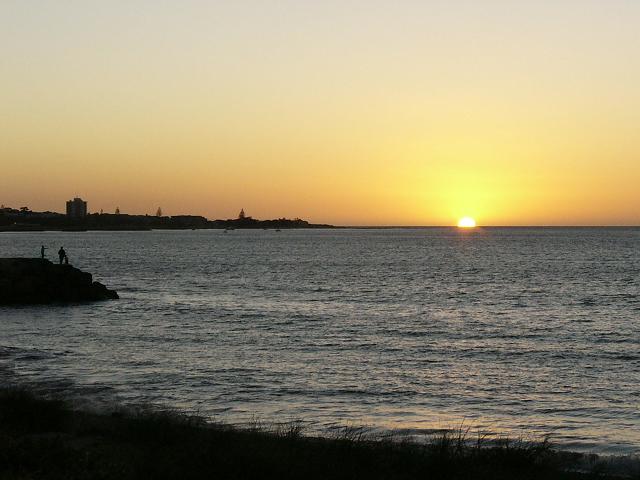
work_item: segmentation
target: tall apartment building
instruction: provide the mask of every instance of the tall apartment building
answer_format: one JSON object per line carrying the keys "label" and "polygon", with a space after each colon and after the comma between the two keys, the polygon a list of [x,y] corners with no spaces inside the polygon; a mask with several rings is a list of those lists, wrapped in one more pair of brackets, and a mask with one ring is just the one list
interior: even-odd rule
{"label": "tall apartment building", "polygon": [[82,218],[86,217],[87,213],[87,202],[82,200],[82,199],[77,197],[72,200],[66,201],[66,213],[68,217],[73,218]]}

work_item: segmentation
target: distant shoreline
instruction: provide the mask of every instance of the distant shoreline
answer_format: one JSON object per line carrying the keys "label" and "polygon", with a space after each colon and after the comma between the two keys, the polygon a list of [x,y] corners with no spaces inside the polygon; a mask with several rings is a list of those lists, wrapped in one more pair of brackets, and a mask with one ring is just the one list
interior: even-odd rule
{"label": "distant shoreline", "polygon": [[[257,230],[321,230],[325,229],[338,230],[428,230],[445,229],[459,231],[460,227],[454,226],[364,226],[342,225],[321,225],[311,224],[304,227],[289,227],[285,226],[273,227],[254,226],[250,227],[225,227],[221,226],[211,227],[179,227],[163,228],[139,227],[127,225],[121,226],[80,228],[55,228],[32,225],[22,225],[0,226],[0,233],[40,233],[53,232],[72,233],[95,232],[127,232],[176,231],[188,231],[193,230],[204,231]],[[584,225],[576,226],[569,225],[565,226],[495,226],[479,226],[472,229],[464,229],[469,232],[487,230],[523,230],[527,229],[550,230],[570,229],[575,230],[601,229],[620,230],[640,229],[639,225],[617,225],[613,226],[599,225],[588,226]]]}
{"label": "distant shoreline", "polygon": [[352,227],[326,226],[320,226],[318,227],[296,227],[264,228],[239,228],[227,229],[219,227],[201,228],[141,228],[129,227],[72,229],[50,228],[6,228],[0,227],[0,233],[45,233],[49,232],[66,233],[103,232],[124,232],[135,233],[139,232],[170,231],[220,231],[249,230],[258,231],[256,230],[270,231],[293,230],[311,230],[334,229],[346,229]]}
{"label": "distant shoreline", "polygon": [[216,220],[210,220],[203,216],[187,215],[164,216],[160,215],[140,215],[96,213],[78,216],[66,215],[55,212],[33,212],[29,210],[18,210],[4,207],[0,212],[0,232],[70,231],[74,232],[89,231],[139,231],[162,230],[199,230],[208,229],[225,230],[248,229],[279,229],[336,228],[332,225],[326,224],[314,224],[299,218],[289,219],[283,218],[260,220],[245,215],[243,210],[236,219]]}

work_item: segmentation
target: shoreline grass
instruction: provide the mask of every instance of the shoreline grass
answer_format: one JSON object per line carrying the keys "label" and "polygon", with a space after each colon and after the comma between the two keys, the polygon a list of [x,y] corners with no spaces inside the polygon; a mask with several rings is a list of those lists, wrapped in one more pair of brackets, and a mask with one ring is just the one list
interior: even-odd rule
{"label": "shoreline grass", "polygon": [[[482,437],[474,439],[465,430],[437,435],[424,444],[386,436],[374,436],[359,428],[347,428],[331,438],[305,436],[300,422],[274,426],[255,425],[243,428],[208,422],[203,418],[174,411],[143,408],[117,411],[111,414],[97,414],[76,409],[65,400],[40,396],[22,388],[0,388],[0,479],[187,479],[204,478],[235,479],[443,479],[563,479],[622,478],[626,476],[606,472],[606,465],[595,457],[554,450],[548,441],[532,442],[505,439],[488,442]],[[636,472],[625,478],[640,478]]]}

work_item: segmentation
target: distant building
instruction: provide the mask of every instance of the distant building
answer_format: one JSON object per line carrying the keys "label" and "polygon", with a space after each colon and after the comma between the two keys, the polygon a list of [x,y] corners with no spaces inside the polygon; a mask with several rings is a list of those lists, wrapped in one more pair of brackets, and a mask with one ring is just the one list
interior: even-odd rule
{"label": "distant building", "polygon": [[66,213],[68,217],[77,219],[80,218],[85,218],[87,214],[87,202],[82,200],[82,199],[77,197],[72,200],[66,201]]}

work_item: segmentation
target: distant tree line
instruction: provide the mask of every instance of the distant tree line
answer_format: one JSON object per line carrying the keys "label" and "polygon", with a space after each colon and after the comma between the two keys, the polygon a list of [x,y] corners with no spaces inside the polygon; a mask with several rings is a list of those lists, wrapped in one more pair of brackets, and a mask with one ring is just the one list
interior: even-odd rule
{"label": "distant tree line", "polygon": [[332,226],[313,224],[299,218],[291,219],[282,218],[269,220],[259,220],[243,215],[236,219],[218,220],[209,220],[203,216],[187,215],[163,216],[159,207],[155,215],[135,215],[123,214],[117,209],[115,214],[101,213],[88,214],[83,218],[72,218],[58,212],[33,212],[26,208],[17,210],[9,208],[0,208],[0,230],[140,230],[163,229],[247,229],[270,228],[276,229],[295,228],[326,228]]}

